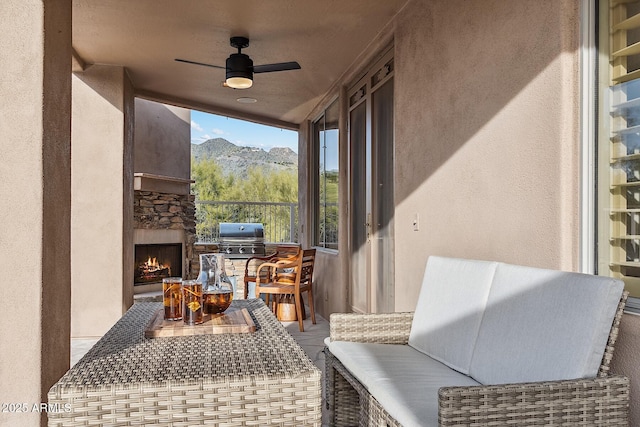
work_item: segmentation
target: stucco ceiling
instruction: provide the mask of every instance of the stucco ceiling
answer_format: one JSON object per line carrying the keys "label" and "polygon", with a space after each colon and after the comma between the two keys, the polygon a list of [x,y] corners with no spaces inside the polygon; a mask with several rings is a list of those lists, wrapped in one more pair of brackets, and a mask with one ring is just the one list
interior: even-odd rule
{"label": "stucco ceiling", "polygon": [[[393,18],[407,0],[187,0],[73,0],[73,48],[85,65],[102,64],[125,66],[137,93],[144,97],[204,110],[267,121],[300,124],[336,80],[341,76]],[[242,51],[251,57],[255,65],[292,61],[299,61],[302,70],[255,74],[253,87],[245,90],[236,90],[220,86],[225,77],[225,70],[174,62],[178,58],[224,66],[226,58],[236,50],[229,45],[229,38],[236,35],[250,37],[250,46]],[[236,101],[240,96],[258,99],[255,104],[242,104]]]}

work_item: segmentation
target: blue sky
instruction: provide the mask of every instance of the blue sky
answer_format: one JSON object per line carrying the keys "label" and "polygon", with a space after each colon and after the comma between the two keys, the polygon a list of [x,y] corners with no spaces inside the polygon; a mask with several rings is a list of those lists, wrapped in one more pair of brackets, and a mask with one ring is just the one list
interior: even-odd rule
{"label": "blue sky", "polygon": [[209,139],[219,138],[223,138],[239,146],[248,146],[261,148],[267,151],[274,147],[287,147],[298,153],[298,136],[297,132],[235,119],[201,112],[192,109],[191,114],[191,142],[196,144],[201,143]]}

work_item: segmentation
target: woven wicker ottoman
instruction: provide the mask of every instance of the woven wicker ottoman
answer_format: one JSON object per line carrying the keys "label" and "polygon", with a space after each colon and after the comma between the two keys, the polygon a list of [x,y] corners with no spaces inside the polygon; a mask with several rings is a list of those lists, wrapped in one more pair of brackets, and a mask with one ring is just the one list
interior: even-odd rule
{"label": "woven wicker ottoman", "polygon": [[49,404],[57,404],[63,410],[49,414],[49,426],[127,426],[131,425],[186,426],[204,425],[233,426],[245,425],[252,426],[321,426],[321,373],[260,299],[234,301],[233,306],[249,310],[258,330],[253,333],[246,333],[157,338],[144,338],[144,330],[154,313],[161,307],[161,303],[136,303],[89,352],[49,390]]}

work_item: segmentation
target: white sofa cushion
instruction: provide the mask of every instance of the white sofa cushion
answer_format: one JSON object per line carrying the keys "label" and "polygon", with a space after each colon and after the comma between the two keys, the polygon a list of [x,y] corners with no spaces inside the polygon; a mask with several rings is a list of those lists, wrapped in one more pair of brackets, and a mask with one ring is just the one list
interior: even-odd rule
{"label": "white sofa cushion", "polygon": [[378,344],[334,341],[329,343],[329,349],[341,362],[368,390],[371,395],[384,407],[387,412],[403,426],[438,426],[438,389],[444,386],[469,386],[479,384],[469,377],[453,370],[406,345]]}
{"label": "white sofa cushion", "polygon": [[479,261],[432,256],[428,259],[409,337],[409,345],[433,358],[462,373],[468,374],[476,338],[497,264],[496,262]]}
{"label": "white sofa cushion", "polygon": [[499,384],[595,377],[599,368],[610,330],[623,289],[623,282],[605,277],[503,264],[498,264],[480,328],[478,333],[469,374],[482,384]]}

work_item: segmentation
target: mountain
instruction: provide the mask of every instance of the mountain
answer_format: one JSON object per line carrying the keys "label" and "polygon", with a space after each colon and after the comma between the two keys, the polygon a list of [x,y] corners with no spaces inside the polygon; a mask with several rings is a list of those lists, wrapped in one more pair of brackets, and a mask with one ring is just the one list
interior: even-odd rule
{"label": "mountain", "polygon": [[262,167],[267,171],[275,171],[286,170],[297,171],[298,163],[298,156],[295,152],[288,148],[280,147],[273,148],[268,152],[259,148],[238,146],[223,138],[210,139],[200,144],[191,144],[191,151],[192,157],[196,163],[203,159],[214,159],[218,164],[226,175],[234,175],[240,177],[246,177],[249,166],[258,166]]}

